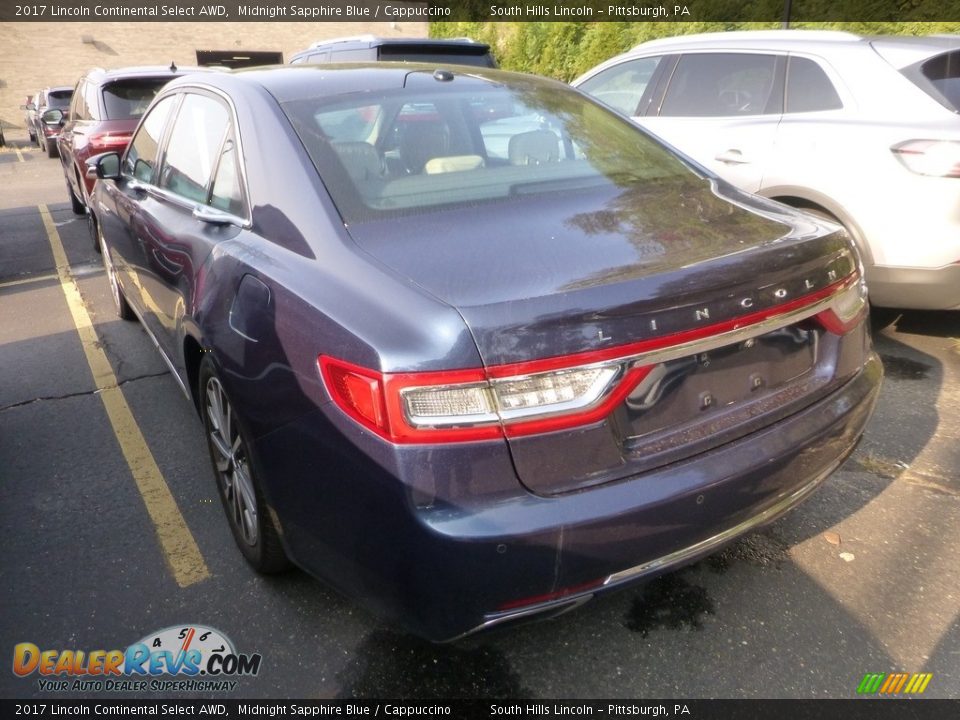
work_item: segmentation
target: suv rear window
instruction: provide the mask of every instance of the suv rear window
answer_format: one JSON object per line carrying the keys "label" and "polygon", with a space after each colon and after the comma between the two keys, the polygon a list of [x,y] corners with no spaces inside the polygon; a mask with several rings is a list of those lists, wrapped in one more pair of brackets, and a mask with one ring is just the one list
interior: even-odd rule
{"label": "suv rear window", "polygon": [[174,77],[124,79],[115,81],[105,85],[102,90],[106,115],[106,119],[111,120],[139,118],[143,115],[152,100],[162,87]]}
{"label": "suv rear window", "polygon": [[933,57],[920,65],[920,74],[928,81],[934,92],[919,83],[916,83],[939,102],[955,112],[960,112],[960,51],[953,51]]}
{"label": "suv rear window", "polygon": [[66,90],[52,91],[48,93],[48,109],[67,109],[69,106],[72,98],[73,90]]}
{"label": "suv rear window", "polygon": [[379,59],[385,61],[403,61],[466,65],[492,68],[496,67],[489,53],[485,51],[474,53],[469,52],[469,47],[453,47],[448,50],[434,47],[427,47],[423,48],[385,45],[379,48]]}

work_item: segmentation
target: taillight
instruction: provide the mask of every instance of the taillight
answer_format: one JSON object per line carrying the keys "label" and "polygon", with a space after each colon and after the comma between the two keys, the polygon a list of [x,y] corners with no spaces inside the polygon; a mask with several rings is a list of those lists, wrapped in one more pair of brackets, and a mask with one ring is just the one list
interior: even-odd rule
{"label": "taillight", "polygon": [[922,175],[940,177],[960,177],[960,142],[956,141],[932,140],[922,140],[918,139],[904,142],[892,147],[891,150],[904,166],[913,172]]}
{"label": "taillight", "polygon": [[765,332],[762,325],[785,315],[794,322],[813,315],[829,333],[846,334],[862,321],[866,306],[866,288],[857,273],[826,288],[768,309],[707,326],[622,346],[559,357],[475,369],[406,373],[381,373],[325,355],[318,356],[319,369],[331,398],[344,413],[381,437],[395,443],[441,443],[514,437],[586,426],[606,418],[666,355],[682,356],[696,354],[698,341],[729,337],[731,342]]}
{"label": "taillight", "polygon": [[131,138],[131,133],[114,134],[108,133],[97,133],[90,135],[88,140],[89,148],[96,153],[125,148]]}
{"label": "taillight", "polygon": [[[647,367],[632,367],[630,358],[579,366],[538,371],[539,362],[500,366],[489,370],[461,370],[419,373],[382,374],[321,354],[319,364],[327,389],[338,406],[352,418],[384,438],[399,443],[446,442],[489,439],[550,431],[583,425],[602,419],[650,372]],[[543,363],[553,366],[555,359]]]}
{"label": "taillight", "polygon": [[844,289],[833,296],[829,307],[817,315],[817,318],[825,329],[833,334],[840,335],[846,334],[861,322],[866,312],[867,306],[867,288],[862,279],[858,278],[851,283],[847,283]]}

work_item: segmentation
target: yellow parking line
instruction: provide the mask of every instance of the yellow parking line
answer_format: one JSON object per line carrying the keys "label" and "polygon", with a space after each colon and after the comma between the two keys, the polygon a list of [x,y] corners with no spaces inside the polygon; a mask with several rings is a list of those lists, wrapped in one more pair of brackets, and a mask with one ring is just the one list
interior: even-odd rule
{"label": "yellow parking line", "polygon": [[61,240],[47,207],[41,204],[39,208],[54,257],[60,282],[89,366],[116,437],[154,526],[166,560],[179,586],[186,587],[209,577],[209,570],[168,486],[159,469],[124,397],[108,359],[101,348],[94,326],[83,302],[78,286],[69,271],[68,262]]}
{"label": "yellow parking line", "polygon": [[59,277],[55,272],[54,274],[48,274],[37,276],[33,276],[26,278],[0,282],[0,289],[45,281]]}
{"label": "yellow parking line", "polygon": [[25,160],[19,148],[20,147],[14,147],[15,152],[18,158],[19,162],[25,162]]}

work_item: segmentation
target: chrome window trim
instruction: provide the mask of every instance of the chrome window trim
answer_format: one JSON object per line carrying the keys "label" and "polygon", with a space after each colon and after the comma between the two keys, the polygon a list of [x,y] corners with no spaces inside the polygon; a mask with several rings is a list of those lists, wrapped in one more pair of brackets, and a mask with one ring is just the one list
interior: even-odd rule
{"label": "chrome window trim", "polygon": [[[175,106],[171,112],[171,116],[175,122],[181,108],[187,90],[202,91],[196,94],[214,95],[226,103],[229,116],[228,129],[232,128],[238,156],[240,190],[243,197],[245,216],[238,216],[224,211],[224,215],[236,221],[230,223],[242,229],[252,229],[252,213],[241,130],[238,121],[236,107],[229,95],[214,87],[198,84],[185,84],[157,94],[151,106],[170,96],[179,96]],[[145,191],[158,198],[172,203],[191,212],[198,207],[212,207],[206,204],[188,200],[157,185],[152,181],[141,183]],[[168,121],[163,130],[158,151],[156,176],[166,160],[166,152],[173,123]],[[138,134],[148,111],[141,120],[131,137],[130,147],[134,137]],[[127,152],[126,150],[121,158],[121,174],[125,178],[133,177],[122,173]],[[218,168],[220,158],[216,161]]]}

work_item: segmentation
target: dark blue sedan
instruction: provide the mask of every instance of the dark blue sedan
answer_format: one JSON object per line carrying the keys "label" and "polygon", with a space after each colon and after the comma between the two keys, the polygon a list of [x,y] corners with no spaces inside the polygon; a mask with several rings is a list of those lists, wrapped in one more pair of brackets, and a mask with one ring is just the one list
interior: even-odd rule
{"label": "dark blue sedan", "polygon": [[559,82],[490,70],[391,63],[377,66],[320,65],[189,76],[173,81],[156,97],[124,154],[99,155],[92,218],[120,317],[140,319],[203,420],[220,495],[238,547],[257,571],[276,572],[290,561],[418,634],[439,641],[515,620],[564,612],[594,596],[693,561],[791,508],[809,495],[853,450],[870,416],[883,374],[865,326],[865,292],[857,254],[841,229],[737,190],[612,112]]}

